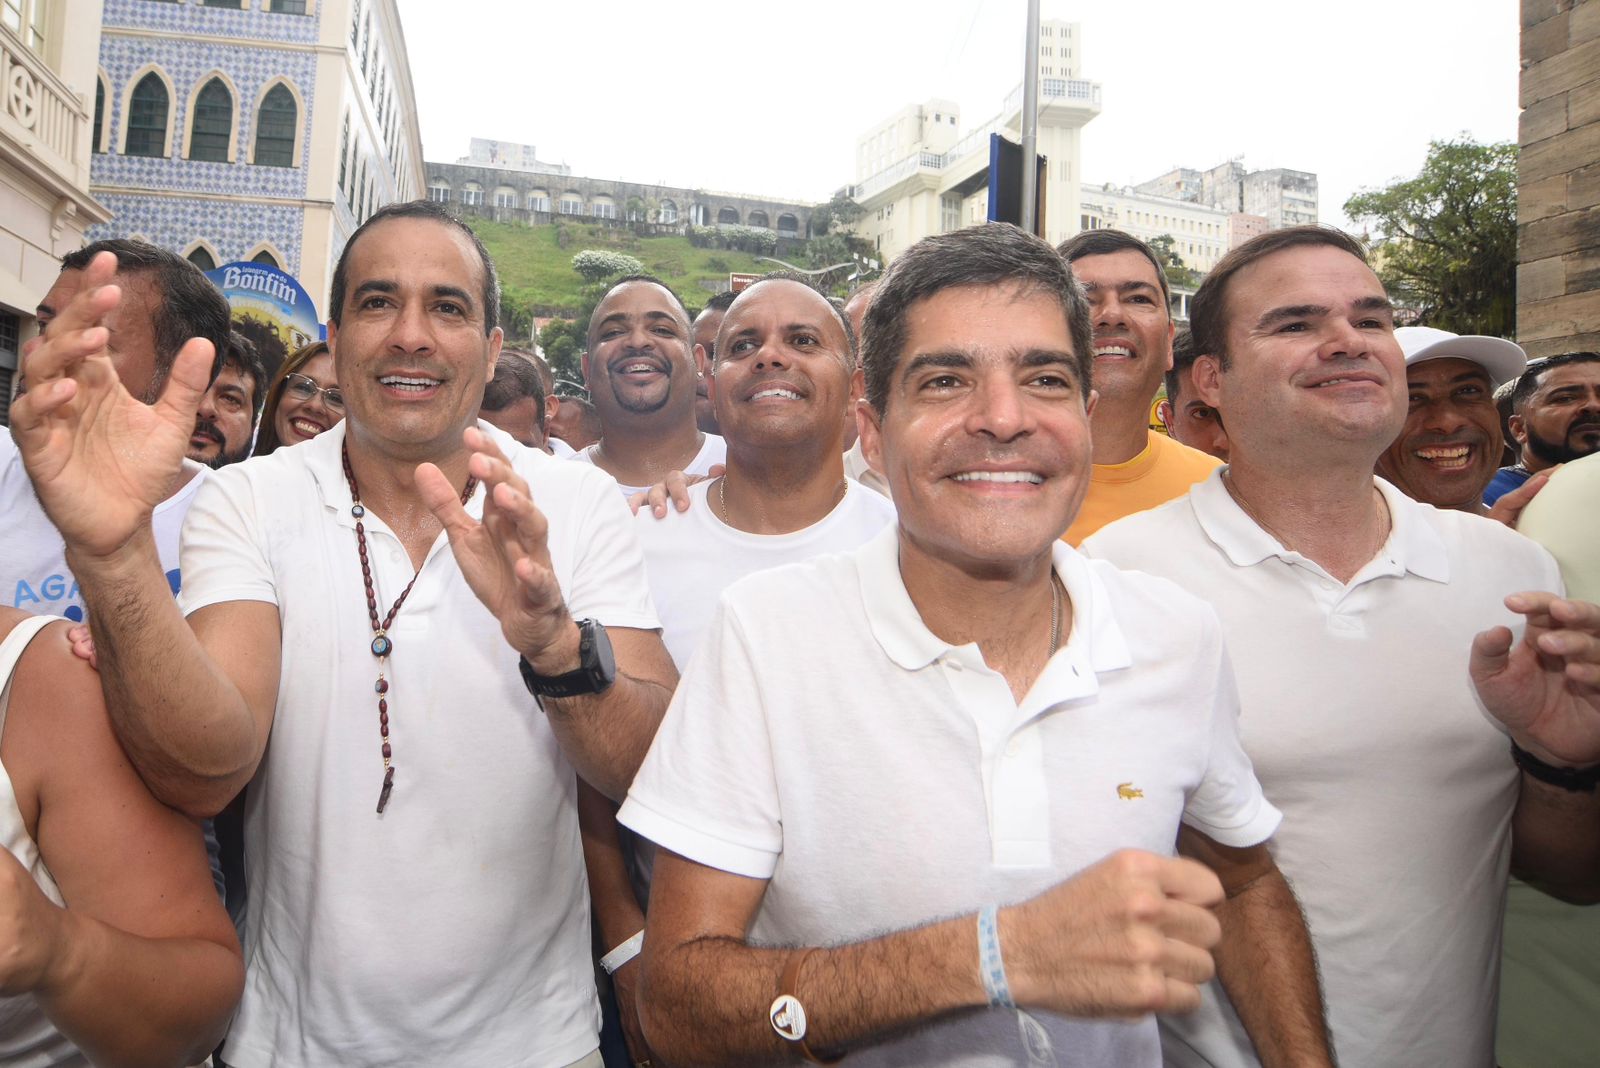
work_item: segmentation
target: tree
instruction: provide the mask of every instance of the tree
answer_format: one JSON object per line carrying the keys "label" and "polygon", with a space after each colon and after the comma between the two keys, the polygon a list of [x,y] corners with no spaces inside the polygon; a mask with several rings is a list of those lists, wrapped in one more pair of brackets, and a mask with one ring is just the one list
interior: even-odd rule
{"label": "tree", "polygon": [[583,332],[573,320],[551,319],[539,332],[539,345],[558,382],[557,393],[566,393],[560,386],[562,380],[582,386],[581,354],[583,347]]}
{"label": "tree", "polygon": [[644,273],[644,264],[636,258],[623,253],[597,250],[584,250],[574,256],[572,262],[573,269],[589,283],[598,283],[608,278],[624,275]]}
{"label": "tree", "polygon": [[1373,229],[1376,269],[1392,300],[1417,309],[1419,323],[1459,333],[1508,337],[1515,332],[1517,239],[1516,214],[1516,145],[1509,142],[1482,144],[1465,137],[1455,141],[1433,141],[1419,175],[1355,194],[1343,205],[1346,216]]}
{"label": "tree", "polygon": [[1169,286],[1191,290],[1197,288],[1199,280],[1196,272],[1187,266],[1175,247],[1176,242],[1171,234],[1162,234],[1147,242],[1161,264]]}
{"label": "tree", "polygon": [[817,205],[812,214],[810,222],[811,233],[816,236],[824,236],[832,232],[836,224],[839,229],[848,229],[865,214],[865,209],[851,198],[845,189],[841,189],[826,203]]}

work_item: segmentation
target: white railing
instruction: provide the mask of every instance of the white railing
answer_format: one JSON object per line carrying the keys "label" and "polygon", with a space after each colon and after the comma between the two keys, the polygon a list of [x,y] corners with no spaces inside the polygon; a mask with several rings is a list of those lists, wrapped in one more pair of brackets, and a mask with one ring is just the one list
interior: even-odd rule
{"label": "white railing", "polygon": [[[1097,83],[1082,79],[1041,78],[1039,98],[1041,102],[1064,99],[1069,101],[1078,102],[1097,108],[1101,106],[1101,86]],[[1023,86],[1019,83],[1007,97],[1002,114],[1008,116],[1022,108]]]}
{"label": "white railing", "polygon": [[7,28],[0,26],[0,100],[0,121],[13,138],[32,147],[44,162],[73,185],[83,188],[87,185],[87,160],[79,157],[80,131],[90,120],[78,95],[73,92]]}

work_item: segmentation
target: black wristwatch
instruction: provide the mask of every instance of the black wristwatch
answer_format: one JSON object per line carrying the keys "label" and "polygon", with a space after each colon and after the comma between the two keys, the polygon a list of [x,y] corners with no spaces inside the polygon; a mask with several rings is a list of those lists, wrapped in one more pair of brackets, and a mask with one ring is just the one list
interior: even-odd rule
{"label": "black wristwatch", "polygon": [[615,682],[616,670],[612,647],[605,628],[596,620],[575,620],[580,631],[579,668],[556,676],[543,676],[537,673],[525,657],[519,658],[520,672],[530,693],[537,697],[560,698],[603,693]]}
{"label": "black wristwatch", "polygon": [[1511,745],[1512,758],[1517,767],[1532,778],[1568,791],[1578,793],[1593,793],[1600,784],[1600,765],[1579,768],[1555,766],[1541,760],[1520,747],[1513,741]]}

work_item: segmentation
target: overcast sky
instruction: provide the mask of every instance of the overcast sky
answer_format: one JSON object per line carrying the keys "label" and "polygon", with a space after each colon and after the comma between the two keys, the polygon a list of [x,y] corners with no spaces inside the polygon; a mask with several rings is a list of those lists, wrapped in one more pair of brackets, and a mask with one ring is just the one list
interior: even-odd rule
{"label": "overcast sky", "polygon": [[[803,3],[618,0],[517,5],[476,0],[398,0],[410,55],[426,159],[452,161],[466,154],[471,135],[535,144],[541,159],[569,163],[577,174],[819,201],[854,178],[854,143],[865,127],[909,104],[936,96],[959,103],[964,130],[990,119],[1022,76],[1024,0],[812,0]],[[1342,204],[1352,192],[1416,173],[1430,140],[1470,134],[1481,140],[1516,140],[1519,13],[1516,0],[1343,0],[1318,6],[1273,0],[1098,0],[1043,0],[1043,15],[1082,23],[1083,76],[1103,84],[1103,112],[1085,129],[1081,170],[1087,182],[1135,183],[1180,165],[1205,168],[1237,155],[1251,169],[1283,166],[1317,173],[1323,221],[1343,223]]]}

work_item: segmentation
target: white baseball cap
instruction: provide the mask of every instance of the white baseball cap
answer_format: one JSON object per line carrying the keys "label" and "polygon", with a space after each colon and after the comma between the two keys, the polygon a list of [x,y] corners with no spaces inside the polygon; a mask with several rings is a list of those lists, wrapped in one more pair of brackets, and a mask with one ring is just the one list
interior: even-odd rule
{"label": "white baseball cap", "polygon": [[1497,387],[1520,376],[1527,367],[1527,356],[1520,346],[1501,338],[1472,335],[1460,335],[1432,327],[1410,326],[1395,329],[1394,334],[1404,353],[1407,366],[1438,358],[1454,357],[1477,363],[1489,373],[1492,386]]}

